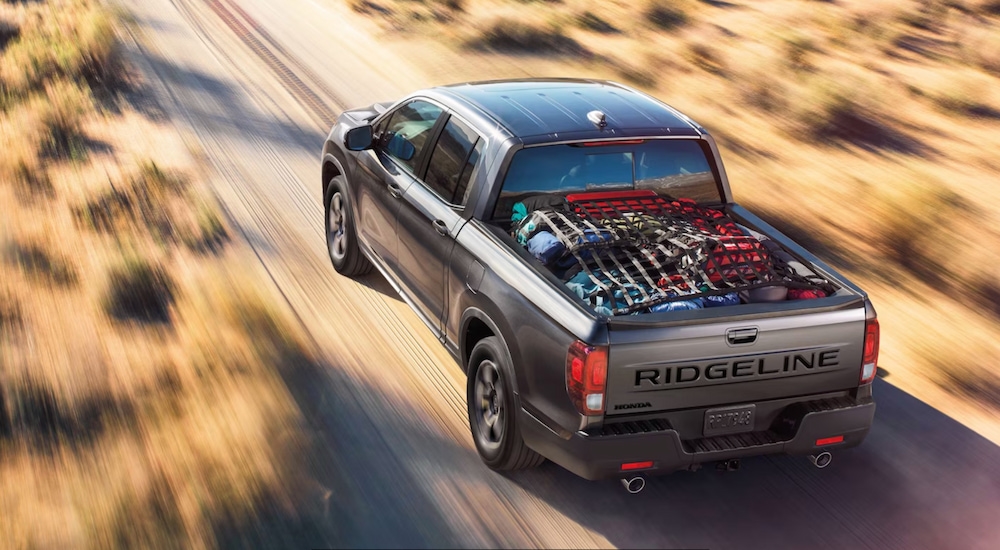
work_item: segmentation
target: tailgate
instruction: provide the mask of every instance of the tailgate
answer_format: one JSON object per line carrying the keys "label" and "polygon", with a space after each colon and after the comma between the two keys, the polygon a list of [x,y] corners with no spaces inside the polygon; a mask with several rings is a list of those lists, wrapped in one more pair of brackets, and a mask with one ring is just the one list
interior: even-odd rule
{"label": "tailgate", "polygon": [[669,326],[643,326],[640,322],[610,328],[606,415],[614,415],[746,403],[856,388],[859,381],[865,325],[865,309],[860,299],[858,307],[830,310],[788,312],[784,315],[753,318],[727,317],[715,322],[702,320],[697,324],[673,324]]}

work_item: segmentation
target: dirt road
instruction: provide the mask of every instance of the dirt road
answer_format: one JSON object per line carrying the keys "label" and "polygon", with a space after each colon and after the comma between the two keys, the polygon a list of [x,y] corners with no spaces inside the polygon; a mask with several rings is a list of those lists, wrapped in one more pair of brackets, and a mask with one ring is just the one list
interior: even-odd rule
{"label": "dirt road", "polygon": [[831,467],[819,472],[804,459],[764,458],[746,461],[738,474],[706,470],[653,479],[641,495],[628,495],[616,481],[588,483],[550,464],[535,471],[502,476],[485,469],[474,452],[464,411],[464,377],[450,356],[377,274],[355,281],[336,276],[326,257],[318,155],[331,120],[340,109],[398,97],[417,87],[435,84],[411,65],[350,24],[354,17],[342,3],[332,0],[120,0],[136,18],[130,30],[148,76],[165,109],[205,155],[215,179],[213,185],[232,220],[321,351],[321,366],[282,374],[331,459],[298,507],[313,510],[306,518],[278,512],[246,522],[257,527],[227,534],[233,544],[262,544],[273,521],[301,526],[289,546],[453,547],[540,546],[548,547],[869,548],[997,548],[1000,540],[1000,448],[887,383],[877,382],[877,421],[865,446],[836,456]]}

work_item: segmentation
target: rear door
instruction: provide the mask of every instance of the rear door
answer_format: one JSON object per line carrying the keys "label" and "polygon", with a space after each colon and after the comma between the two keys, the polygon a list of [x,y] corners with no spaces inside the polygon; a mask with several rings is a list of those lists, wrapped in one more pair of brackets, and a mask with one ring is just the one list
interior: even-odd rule
{"label": "rear door", "polygon": [[[610,415],[745,404],[766,400],[844,390],[858,386],[863,352],[865,313],[862,301],[857,298],[858,306],[810,313],[808,309],[790,312],[786,315],[744,320],[734,317],[720,322],[644,328],[641,322],[611,325],[606,415]],[[717,308],[718,313],[731,308]]]}
{"label": "rear door", "polygon": [[465,221],[463,214],[471,181],[481,162],[481,155],[485,142],[471,126],[455,116],[450,116],[445,122],[438,138],[430,151],[425,174],[405,191],[398,217],[398,251],[400,276],[411,298],[427,319],[440,331],[443,323],[443,314],[447,307],[445,287],[450,255],[455,243],[455,236]]}
{"label": "rear door", "polygon": [[405,103],[383,117],[374,127],[376,142],[372,150],[359,157],[359,179],[357,212],[362,235],[372,249],[392,271],[397,271],[397,216],[403,195],[415,180],[415,175],[425,154],[435,127],[443,112],[439,106],[427,101],[417,99]]}

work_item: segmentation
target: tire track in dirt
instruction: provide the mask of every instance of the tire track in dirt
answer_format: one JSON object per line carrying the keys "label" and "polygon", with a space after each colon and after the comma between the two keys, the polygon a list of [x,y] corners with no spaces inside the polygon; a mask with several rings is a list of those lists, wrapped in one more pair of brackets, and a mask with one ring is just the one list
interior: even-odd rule
{"label": "tire track in dirt", "polygon": [[[297,74],[312,75],[309,70],[286,53],[282,52],[288,61],[296,67],[294,71],[274,54],[271,48],[263,43],[247,25],[270,41],[276,49],[282,50],[259,25],[240,8],[236,7],[247,23],[241,21],[219,0],[205,0],[206,3],[219,18],[261,61],[271,69],[274,74],[297,99],[310,110],[327,126],[331,126],[336,119],[337,113],[326,104],[313,89],[300,78]],[[324,91],[336,104],[341,102],[326,88]],[[315,83],[320,81],[314,77],[310,79]]]}

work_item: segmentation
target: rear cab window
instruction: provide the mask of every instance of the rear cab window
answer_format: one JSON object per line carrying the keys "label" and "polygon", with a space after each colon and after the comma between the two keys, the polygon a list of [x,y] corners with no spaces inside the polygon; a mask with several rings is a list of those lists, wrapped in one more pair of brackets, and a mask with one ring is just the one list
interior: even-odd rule
{"label": "rear cab window", "polygon": [[513,204],[529,196],[542,194],[563,195],[574,193],[600,191],[651,190],[667,199],[689,198],[700,204],[718,204],[723,202],[720,185],[708,159],[708,152],[699,139],[646,139],[615,142],[589,142],[535,146],[522,149],[515,153],[508,167],[493,215],[494,220],[500,222],[509,221]]}

